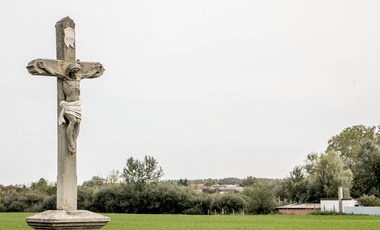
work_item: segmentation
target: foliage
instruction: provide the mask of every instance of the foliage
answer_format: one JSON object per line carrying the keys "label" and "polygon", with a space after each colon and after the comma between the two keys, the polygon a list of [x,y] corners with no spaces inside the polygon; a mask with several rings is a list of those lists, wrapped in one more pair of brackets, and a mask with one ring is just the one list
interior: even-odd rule
{"label": "foliage", "polygon": [[288,177],[284,180],[286,180],[285,185],[288,197],[296,202],[303,202],[306,198],[307,189],[303,182],[305,178],[304,172],[304,168],[301,166],[297,166],[293,168],[293,169],[290,173],[289,177]]}
{"label": "foliage", "polygon": [[188,186],[189,185],[189,181],[185,178],[184,180],[180,179],[178,183],[178,185],[184,186]]}
{"label": "foliage", "polygon": [[321,188],[323,188],[323,193],[326,198],[333,198],[338,197],[338,187],[343,187],[345,196],[345,198],[349,197],[349,189],[351,188],[352,180],[352,174],[351,169],[343,170],[343,166],[341,158],[334,151],[330,151],[321,156],[318,163],[314,174],[311,175],[312,180]]}
{"label": "foliage", "polygon": [[99,176],[94,176],[88,181],[84,181],[82,184],[82,186],[95,187],[97,187],[102,186],[106,184],[106,180],[103,178]]}
{"label": "foliage", "polygon": [[38,191],[43,194],[50,196],[54,195],[55,194],[57,189],[55,184],[50,183],[46,180],[43,178],[39,178],[41,179],[37,182],[32,182],[31,186],[31,190]]}
{"label": "foliage", "polygon": [[56,192],[56,188],[55,184],[50,183],[42,177],[39,181],[32,183],[30,188],[23,188],[11,186],[4,187],[7,188],[16,188],[16,192],[15,192],[10,195],[0,199],[0,212],[23,212],[27,211],[32,212],[39,212],[44,211],[50,209],[56,209],[56,198],[55,194]]}
{"label": "foliage", "polygon": [[179,180],[173,179],[163,179],[165,180],[160,180],[159,183],[165,184],[178,185]]}
{"label": "foliage", "polygon": [[338,197],[338,187],[343,187],[344,193],[344,197],[348,198],[350,193],[349,192],[352,185],[352,173],[350,169],[343,170],[343,164],[341,158],[337,155],[335,151],[330,151],[323,154],[318,155],[313,153],[308,155],[306,162],[305,170],[308,174],[307,183],[308,195],[306,201],[313,202],[319,202],[318,198],[334,198]]}
{"label": "foliage", "polygon": [[115,185],[119,183],[121,178],[122,178],[122,174],[121,176],[120,170],[111,170],[111,171],[108,175],[106,179],[106,184],[109,185]]}
{"label": "foliage", "polygon": [[99,189],[97,187],[81,186],[82,187],[78,187],[77,194],[77,206],[78,210],[89,210],[91,207],[93,203],[93,195],[95,195]]}
{"label": "foliage", "polygon": [[164,213],[176,214],[180,213],[193,214],[205,214],[211,202],[209,195],[193,191],[191,188],[181,186],[165,184],[158,184],[154,183],[146,185],[137,189],[134,183],[113,187],[104,187],[95,194],[93,196],[92,206],[90,207],[90,211],[103,212],[130,213],[149,213],[153,214]]}
{"label": "foliage", "polygon": [[285,187],[289,199],[299,203],[309,202],[312,203],[318,203],[320,198],[338,198],[338,187],[343,187],[344,194],[344,198],[349,198],[352,185],[353,175],[350,169],[344,170],[342,160],[335,151],[327,151],[329,152],[319,154],[315,153],[311,153],[307,155],[304,166],[297,166],[290,172],[290,176],[286,178]]}
{"label": "foliage", "polygon": [[210,178],[208,179],[204,182],[204,186],[210,186],[215,185],[218,183],[216,181]]}
{"label": "foliage", "polygon": [[229,185],[236,185],[241,184],[242,180],[242,179],[234,177],[230,177],[226,178],[218,179],[217,182],[218,184]]}
{"label": "foliage", "polygon": [[145,156],[144,161],[140,161],[131,157],[127,160],[126,167],[123,168],[122,176],[124,177],[125,182],[129,183],[133,183],[141,185],[148,184],[154,182],[158,182],[160,178],[164,175],[162,167],[158,165],[158,162],[153,157],[149,156]]}
{"label": "foliage", "polygon": [[111,170],[110,174],[109,172],[106,178],[104,178],[101,176],[100,175],[91,177],[91,180],[85,181],[82,184],[82,186],[93,187],[107,186],[111,186],[119,184],[122,177],[120,170]]}
{"label": "foliage", "polygon": [[240,195],[235,193],[227,193],[215,196],[211,203],[210,207],[211,211],[216,210],[216,212],[221,213],[223,212],[225,214],[230,214],[234,212],[238,212],[242,210],[247,208],[247,203],[245,199]]}
{"label": "foliage", "polygon": [[352,170],[354,175],[354,181],[352,191],[352,195],[355,197],[359,197],[365,194],[370,195],[374,195],[380,198],[379,189],[380,191],[380,150],[378,146],[371,140],[364,140],[359,146],[356,163],[352,166]]}
{"label": "foliage", "polygon": [[44,211],[50,208],[55,208],[55,206],[51,206],[51,200],[53,199],[55,204],[56,199],[54,194],[50,197],[49,197],[38,192],[33,191],[29,190],[25,192],[16,192],[0,200],[0,212],[22,212],[26,211],[33,212],[39,212]]}
{"label": "foliage", "polygon": [[[57,200],[56,195],[53,195],[49,197],[45,197],[43,201],[40,203],[36,205],[34,209],[30,209],[30,211],[39,212],[45,211],[48,210],[54,210],[58,209],[56,207]],[[28,209],[24,211],[29,211]]]}
{"label": "foliage", "polygon": [[216,193],[216,190],[215,189],[211,189],[207,188],[203,190],[205,191],[204,192],[208,194],[212,194]]}
{"label": "foliage", "polygon": [[[135,183],[119,184],[111,186],[105,186],[96,187],[82,186],[78,187],[78,209],[86,209],[94,212],[115,213],[135,213],[158,214],[206,214],[211,206],[219,211],[223,208],[225,212],[229,213],[233,210],[237,212],[243,208],[246,208],[247,203],[240,194],[209,194],[195,191],[189,187],[175,185],[156,183],[145,184],[144,186]],[[0,200],[0,212],[22,212],[29,211],[40,212],[48,209],[52,210],[56,209],[56,195],[49,196],[30,189],[25,189],[24,191],[15,193]]]}
{"label": "foliage", "polygon": [[380,145],[380,129],[379,131],[380,126],[370,126],[358,125],[356,126],[349,127],[345,129],[339,134],[332,137],[328,140],[328,144],[327,151],[333,150],[333,151],[337,152],[340,157],[342,157],[343,162],[346,168],[351,168],[357,158],[358,149],[360,144],[364,140],[372,140],[376,145]]}
{"label": "foliage", "polygon": [[193,179],[192,181],[191,179],[191,183],[196,184],[204,184],[205,180],[206,179]]}
{"label": "foliage", "polygon": [[273,188],[275,192],[275,197],[276,197],[279,204],[285,205],[286,202],[287,204],[290,202],[288,193],[287,188],[287,184],[286,180],[279,180],[274,184]]}
{"label": "foliage", "polygon": [[377,197],[373,195],[367,196],[368,195],[364,195],[359,198],[357,198],[358,201],[360,205],[367,206],[380,206],[380,198]]}
{"label": "foliage", "polygon": [[255,184],[257,180],[255,177],[249,176],[246,178],[245,178],[241,181],[241,185],[244,187],[249,186],[251,186]]}
{"label": "foliage", "polygon": [[244,195],[248,198],[248,211],[255,214],[267,214],[272,212],[276,206],[275,199],[274,195],[275,195],[273,188],[270,187],[268,183],[262,182],[257,182],[252,186],[245,187],[242,193]]}

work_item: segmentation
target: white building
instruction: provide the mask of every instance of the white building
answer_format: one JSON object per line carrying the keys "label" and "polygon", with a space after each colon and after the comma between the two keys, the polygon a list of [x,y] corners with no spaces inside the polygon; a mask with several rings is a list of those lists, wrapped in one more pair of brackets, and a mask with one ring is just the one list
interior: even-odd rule
{"label": "white building", "polygon": [[[339,199],[331,198],[321,198],[320,201],[321,207],[321,211],[332,211],[339,212]],[[342,212],[344,212],[345,207],[353,207],[358,206],[358,202],[356,200],[352,199],[342,199]]]}

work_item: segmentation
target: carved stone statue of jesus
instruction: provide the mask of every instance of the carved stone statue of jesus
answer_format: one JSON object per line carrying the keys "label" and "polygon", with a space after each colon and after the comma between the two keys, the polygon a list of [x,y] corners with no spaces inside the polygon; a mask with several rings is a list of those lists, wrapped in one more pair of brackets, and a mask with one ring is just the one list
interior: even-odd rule
{"label": "carved stone statue of jesus", "polygon": [[48,66],[42,61],[38,61],[37,66],[39,69],[44,70],[49,74],[57,77],[63,80],[63,91],[66,99],[60,102],[59,107],[58,124],[61,125],[66,122],[65,117],[68,121],[67,132],[66,132],[69,143],[68,147],[71,154],[75,154],[77,147],[77,139],[79,134],[82,111],[81,107],[80,92],[80,80],[87,78],[96,78],[100,76],[99,74],[104,71],[103,67],[100,63],[92,70],[84,74],[80,74],[79,72],[82,68],[79,62],[76,62],[68,65],[65,71],[65,73],[61,73],[52,69],[52,68]]}

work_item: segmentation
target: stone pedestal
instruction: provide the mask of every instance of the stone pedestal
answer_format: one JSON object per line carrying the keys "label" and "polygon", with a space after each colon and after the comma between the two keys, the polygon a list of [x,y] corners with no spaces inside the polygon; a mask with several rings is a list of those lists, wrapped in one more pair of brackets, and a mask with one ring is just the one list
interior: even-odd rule
{"label": "stone pedestal", "polygon": [[50,210],[25,218],[28,225],[35,229],[40,229],[59,230],[68,229],[72,230],[77,229],[98,230],[107,224],[110,220],[110,218],[105,216],[88,211],[84,210]]}

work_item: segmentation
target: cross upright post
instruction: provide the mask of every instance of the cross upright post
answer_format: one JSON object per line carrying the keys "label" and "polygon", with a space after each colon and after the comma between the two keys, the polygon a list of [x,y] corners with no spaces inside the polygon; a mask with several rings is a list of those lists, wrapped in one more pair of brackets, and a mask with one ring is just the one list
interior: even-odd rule
{"label": "cross upright post", "polygon": [[[67,131],[67,123],[61,125],[58,124],[58,165],[57,188],[57,210],[77,210],[77,163],[76,154],[70,154],[68,147],[68,143],[66,131]],[[73,20],[67,17],[56,23],[56,52],[57,60],[68,61],[74,62],[76,60],[75,37],[75,24]],[[58,109],[57,114],[59,114],[60,106],[59,107],[61,101],[65,101],[65,95],[63,89],[63,80],[57,77],[57,107]],[[66,37],[66,40],[69,45],[65,45],[65,30],[70,32],[69,38]]]}
{"label": "cross upright post", "polygon": [[99,77],[104,73],[104,69],[101,63],[76,61],[75,22],[67,16],[56,23],[56,38],[57,60],[45,59],[36,59],[30,62],[27,67],[28,71],[33,75],[53,76],[57,77],[57,101],[58,115],[57,119],[58,127],[58,153],[57,200],[57,211],[48,211],[25,218],[30,226],[36,229],[99,229],[108,223],[110,219],[101,215],[87,211],[77,209],[77,139],[82,118],[82,113],[80,95],[80,83],[82,79]]}

